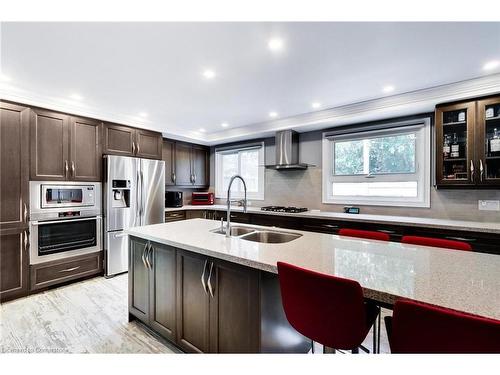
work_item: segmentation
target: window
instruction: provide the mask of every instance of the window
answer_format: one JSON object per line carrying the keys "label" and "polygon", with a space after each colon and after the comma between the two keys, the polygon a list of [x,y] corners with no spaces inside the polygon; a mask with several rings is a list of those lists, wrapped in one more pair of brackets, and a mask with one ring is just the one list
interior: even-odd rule
{"label": "window", "polygon": [[[262,142],[258,144],[248,145],[237,148],[223,149],[216,149],[215,153],[216,157],[216,163],[215,168],[216,174],[215,189],[217,198],[227,198],[227,191],[230,180],[234,175],[239,174],[244,178],[247,186],[247,199],[264,200],[264,146]],[[236,180],[233,184],[231,191],[231,197],[238,198],[243,198],[244,194],[243,185],[240,180]]]}
{"label": "window", "polygon": [[385,125],[383,129],[346,133],[341,131],[337,132],[324,133],[323,144],[323,203],[379,205],[421,207],[430,207],[430,119],[422,119],[415,121]]}

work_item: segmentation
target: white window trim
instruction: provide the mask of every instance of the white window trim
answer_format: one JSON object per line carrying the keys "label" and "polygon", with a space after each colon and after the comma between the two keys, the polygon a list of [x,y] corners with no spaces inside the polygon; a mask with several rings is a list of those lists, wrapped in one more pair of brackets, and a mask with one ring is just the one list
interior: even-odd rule
{"label": "white window trim", "polygon": [[[215,149],[215,196],[219,199],[227,199],[227,191],[223,191],[222,187],[223,185],[222,178],[222,171],[220,167],[221,157],[224,153],[244,151],[250,149],[259,149],[258,183],[258,192],[247,192],[247,200],[264,200],[265,190],[265,151],[264,142],[260,142],[258,143],[247,144],[234,147],[223,147]],[[242,199],[245,195],[232,189],[231,194],[231,198],[238,199]]]}
{"label": "white window trim", "polygon": [[[324,132],[322,143],[322,203],[327,204],[349,204],[383,206],[416,207],[430,208],[431,162],[431,127],[429,118],[421,118],[423,119],[413,120],[391,124],[391,128],[386,125],[383,129],[363,132],[359,132],[359,136],[355,133],[336,135],[332,135],[331,132]],[[362,138],[368,135],[386,134],[398,130],[404,131],[418,128],[421,135],[423,136],[417,137],[416,147],[417,161],[416,168],[418,176],[419,195],[415,198],[403,197],[366,197],[352,196],[334,197],[332,192],[333,188],[333,180],[339,181],[346,180],[346,176],[333,176],[333,143],[330,139],[353,139],[357,137]],[[403,174],[397,174],[393,175],[385,175],[382,181],[388,181],[397,179]],[[363,181],[366,177],[360,176],[358,181]],[[356,180],[357,177],[348,176],[352,180]]]}

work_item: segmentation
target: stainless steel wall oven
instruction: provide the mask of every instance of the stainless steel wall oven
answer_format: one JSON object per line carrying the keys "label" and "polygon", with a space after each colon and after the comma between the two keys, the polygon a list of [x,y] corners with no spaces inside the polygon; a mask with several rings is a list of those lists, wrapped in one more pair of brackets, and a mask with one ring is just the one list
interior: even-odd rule
{"label": "stainless steel wall oven", "polygon": [[30,264],[34,264],[84,254],[95,252],[102,250],[101,183],[47,182],[30,181]]}

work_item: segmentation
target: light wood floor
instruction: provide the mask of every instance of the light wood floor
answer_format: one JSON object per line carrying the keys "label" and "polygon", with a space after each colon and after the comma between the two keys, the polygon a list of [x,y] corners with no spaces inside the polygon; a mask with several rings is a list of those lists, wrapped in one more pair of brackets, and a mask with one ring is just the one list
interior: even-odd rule
{"label": "light wood floor", "polygon": [[[5,303],[0,305],[0,353],[34,353],[39,352],[74,353],[173,353],[179,350],[153,335],[136,321],[128,323],[128,284],[127,273],[110,279],[98,277]],[[388,353],[389,349],[385,328],[382,318],[381,353]],[[370,331],[364,343],[365,347],[372,349],[372,336]],[[383,315],[389,314],[389,310],[383,310]],[[321,352],[321,348],[316,348],[317,352]]]}
{"label": "light wood floor", "polygon": [[152,335],[137,322],[128,323],[127,288],[127,274],[108,279],[98,277],[5,303],[0,305],[0,352],[15,352],[19,353],[42,352],[75,353],[171,353],[177,350]]}

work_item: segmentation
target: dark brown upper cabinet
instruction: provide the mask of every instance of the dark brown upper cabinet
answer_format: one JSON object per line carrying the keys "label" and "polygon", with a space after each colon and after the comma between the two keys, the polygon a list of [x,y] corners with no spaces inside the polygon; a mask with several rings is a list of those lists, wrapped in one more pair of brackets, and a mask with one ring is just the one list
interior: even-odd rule
{"label": "dark brown upper cabinet", "polygon": [[81,181],[101,181],[101,176],[102,154],[101,143],[102,123],[99,121],[76,117],[70,117],[70,171],[71,179]]}
{"label": "dark brown upper cabinet", "polygon": [[180,142],[175,142],[175,147],[173,166],[174,164],[173,179],[176,186],[197,187],[203,187],[208,186],[208,168],[209,152],[206,147]]}
{"label": "dark brown upper cabinet", "polygon": [[171,185],[169,186],[175,185],[175,142],[167,139],[163,139],[162,152],[162,159],[165,163],[165,185]]}
{"label": "dark brown upper cabinet", "polygon": [[476,161],[479,165],[478,184],[488,186],[500,186],[500,95],[496,97],[478,101],[477,104],[477,116],[476,157]]}
{"label": "dark brown upper cabinet", "polygon": [[175,184],[179,186],[192,186],[193,182],[192,177],[192,163],[191,159],[192,147],[191,145],[186,143],[176,142],[175,147],[175,163],[174,176]]}
{"label": "dark brown upper cabinet", "polygon": [[436,107],[436,181],[438,187],[475,187],[500,186],[500,96],[477,101],[473,100],[446,105],[440,105]]}
{"label": "dark brown upper cabinet", "polygon": [[141,129],[137,129],[135,134],[136,150],[136,156],[145,158],[158,159],[162,159],[162,137],[160,133],[150,131]]}
{"label": "dark brown upper cabinet", "polygon": [[101,129],[102,123],[96,120],[81,118],[44,110],[35,109],[31,111],[30,129],[31,149],[30,178],[34,180],[46,180],[63,181],[67,180],[84,181],[101,181]]}
{"label": "dark brown upper cabinet", "polygon": [[116,124],[106,123],[104,126],[104,153],[109,154],[125,156],[134,156],[155,159],[162,159],[162,138],[161,133],[154,132],[146,130],[133,128],[126,126]]}
{"label": "dark brown upper cabinet", "polygon": [[193,146],[191,155],[192,163],[193,185],[201,187],[208,185],[208,168],[209,156],[208,149],[204,147]]}
{"label": "dark brown upper cabinet", "polygon": [[69,168],[70,168],[69,141],[69,116],[63,114],[39,109],[35,109],[31,111],[30,128],[31,155],[30,170],[30,178],[34,180],[55,180],[62,181],[70,179]]}
{"label": "dark brown upper cabinet", "polygon": [[29,120],[30,110],[26,107],[0,102],[0,205],[0,230],[15,228],[25,228],[28,226],[29,202]]}

